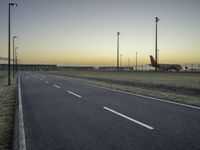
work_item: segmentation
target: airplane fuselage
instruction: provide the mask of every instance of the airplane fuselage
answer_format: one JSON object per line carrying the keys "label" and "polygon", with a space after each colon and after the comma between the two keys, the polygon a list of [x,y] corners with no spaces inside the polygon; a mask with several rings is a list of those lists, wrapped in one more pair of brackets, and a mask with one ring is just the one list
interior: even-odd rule
{"label": "airplane fuselage", "polygon": [[160,70],[168,71],[175,70],[178,72],[179,71],[183,68],[182,67],[180,64],[159,64],[155,61],[157,60],[154,60],[153,56],[150,56],[151,64],[149,64],[153,67],[156,67]]}

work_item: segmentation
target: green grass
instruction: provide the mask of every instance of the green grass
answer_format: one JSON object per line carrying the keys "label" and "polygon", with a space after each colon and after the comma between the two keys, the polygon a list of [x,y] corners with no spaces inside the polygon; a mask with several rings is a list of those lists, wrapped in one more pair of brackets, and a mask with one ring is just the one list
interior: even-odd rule
{"label": "green grass", "polygon": [[0,150],[10,150],[12,147],[13,138],[14,120],[14,114],[15,102],[17,87],[16,78],[11,80],[11,86],[8,86],[7,83],[7,72],[0,71]]}
{"label": "green grass", "polygon": [[49,74],[66,79],[70,79],[74,80],[93,84],[111,88],[130,92],[163,99],[179,102],[196,106],[200,106],[200,73],[186,73],[164,72],[116,72],[94,71],[51,71],[47,73]]}

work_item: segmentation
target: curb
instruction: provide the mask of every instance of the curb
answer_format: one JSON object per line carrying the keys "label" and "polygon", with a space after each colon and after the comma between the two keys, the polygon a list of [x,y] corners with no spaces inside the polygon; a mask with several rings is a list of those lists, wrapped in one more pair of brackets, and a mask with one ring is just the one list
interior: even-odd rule
{"label": "curb", "polygon": [[23,112],[21,95],[20,78],[20,74],[18,77],[18,81],[17,83],[18,87],[17,100],[15,107],[15,120],[14,133],[13,150],[26,150],[26,144],[24,128]]}
{"label": "curb", "polygon": [[[14,118],[14,128],[13,141],[12,150],[19,150],[19,125],[18,127],[19,123],[19,118],[18,120],[19,116],[19,111],[18,107],[19,103],[19,95],[18,82],[17,83],[17,88],[16,99],[15,103]],[[18,81],[18,77],[17,80]]]}

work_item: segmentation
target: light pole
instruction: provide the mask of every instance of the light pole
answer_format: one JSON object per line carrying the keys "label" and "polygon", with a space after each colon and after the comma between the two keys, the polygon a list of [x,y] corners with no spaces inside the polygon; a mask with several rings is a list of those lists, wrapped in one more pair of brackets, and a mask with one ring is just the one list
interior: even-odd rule
{"label": "light pole", "polygon": [[137,70],[137,55],[138,53],[136,51],[136,72]]}
{"label": "light pole", "polygon": [[157,49],[157,64],[159,64],[159,49]]}
{"label": "light pole", "polygon": [[17,72],[17,51],[18,47],[15,47],[15,75]]}
{"label": "light pole", "polygon": [[128,57],[128,67],[130,67],[130,59]]}
{"label": "light pole", "polygon": [[14,43],[15,39],[16,37],[17,39],[17,36],[13,36],[13,78],[15,74],[14,71],[15,73],[15,41]]}
{"label": "light pole", "polygon": [[155,40],[155,58],[156,62],[155,71],[157,71],[157,63],[158,65],[157,60],[157,24],[160,19],[157,17],[155,19],[156,27]]}
{"label": "light pole", "polygon": [[122,54],[120,54],[120,67],[122,67]]}
{"label": "light pole", "polygon": [[117,70],[119,70],[119,38],[120,32],[117,32]]}
{"label": "light pole", "polygon": [[15,3],[9,3],[8,8],[8,84],[10,87],[10,6],[12,6],[16,7],[18,5]]}

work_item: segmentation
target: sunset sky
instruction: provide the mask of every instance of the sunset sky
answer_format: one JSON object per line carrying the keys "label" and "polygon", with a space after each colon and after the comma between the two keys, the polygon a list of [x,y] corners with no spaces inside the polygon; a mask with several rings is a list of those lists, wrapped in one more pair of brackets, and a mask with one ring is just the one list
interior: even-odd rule
{"label": "sunset sky", "polygon": [[171,63],[190,64],[188,63],[200,64],[200,0],[9,0],[1,0],[0,5],[0,57],[7,57],[8,45],[8,3],[13,2],[17,3],[19,7],[11,7],[11,35],[19,36],[15,43],[19,49],[18,51],[20,60],[24,63],[28,63],[39,64],[39,63],[65,65],[92,65],[97,66],[116,65],[116,52],[117,32],[121,32],[120,39],[120,54],[122,54],[122,64],[126,66],[129,58],[131,64],[135,64],[135,53],[138,52],[138,60],[139,64],[149,64],[149,54],[154,56],[155,46],[155,17],[159,17],[158,28],[158,39],[159,59],[160,63]]}

